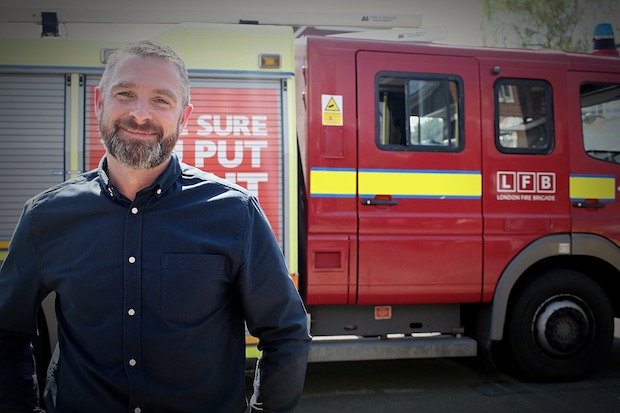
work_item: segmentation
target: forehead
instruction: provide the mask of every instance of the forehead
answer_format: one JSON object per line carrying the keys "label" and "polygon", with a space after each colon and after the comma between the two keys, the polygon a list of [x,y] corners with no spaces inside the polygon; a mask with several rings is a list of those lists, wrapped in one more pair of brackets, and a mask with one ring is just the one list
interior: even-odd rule
{"label": "forehead", "polygon": [[120,85],[141,88],[157,90],[164,89],[170,89],[180,97],[183,91],[181,76],[177,67],[172,63],[166,60],[160,58],[139,56],[131,55],[126,57],[119,62],[110,76],[110,80],[109,85],[110,89]]}

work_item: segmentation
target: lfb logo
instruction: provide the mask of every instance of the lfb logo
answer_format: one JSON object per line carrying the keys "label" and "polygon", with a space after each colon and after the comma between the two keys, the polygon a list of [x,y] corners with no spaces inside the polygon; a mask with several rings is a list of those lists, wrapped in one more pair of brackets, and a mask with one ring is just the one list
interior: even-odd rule
{"label": "lfb logo", "polygon": [[527,172],[505,171],[497,171],[497,191],[501,193],[545,193],[547,194],[556,192],[556,175],[552,172]]}

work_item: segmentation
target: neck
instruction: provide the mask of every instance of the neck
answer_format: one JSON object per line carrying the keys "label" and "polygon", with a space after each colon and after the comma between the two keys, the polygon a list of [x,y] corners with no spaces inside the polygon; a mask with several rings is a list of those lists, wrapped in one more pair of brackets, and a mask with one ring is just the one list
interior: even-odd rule
{"label": "neck", "polygon": [[116,189],[126,197],[132,201],[135,199],[137,192],[151,185],[166,168],[171,160],[169,159],[156,167],[144,170],[130,168],[120,163],[111,155],[107,154],[108,176],[111,182]]}

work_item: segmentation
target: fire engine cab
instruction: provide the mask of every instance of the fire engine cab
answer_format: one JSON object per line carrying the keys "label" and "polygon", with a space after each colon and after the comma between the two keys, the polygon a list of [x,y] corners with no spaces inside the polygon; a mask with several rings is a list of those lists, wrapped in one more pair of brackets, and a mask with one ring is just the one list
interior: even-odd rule
{"label": "fire engine cab", "polygon": [[[310,362],[352,360],[471,356],[488,353],[538,380],[569,380],[583,377],[601,364],[613,340],[614,318],[620,315],[620,62],[613,39],[604,31],[594,43],[605,48],[592,53],[464,47],[428,43],[369,40],[322,36],[295,37],[292,27],[218,24],[182,24],[149,31],[149,37],[170,44],[188,62],[195,110],[175,149],[183,161],[236,182],[256,193],[271,223],[308,310],[312,336]],[[7,213],[0,217],[1,246],[6,246],[26,198],[97,164],[102,154],[93,109],[93,92],[105,65],[105,55],[125,41],[93,39],[89,30],[76,24],[67,32],[79,39],[0,39],[0,132],[0,205]],[[56,341],[52,295],[43,304],[39,320],[42,360],[47,358]],[[247,338],[249,357],[258,357],[251,337]]]}

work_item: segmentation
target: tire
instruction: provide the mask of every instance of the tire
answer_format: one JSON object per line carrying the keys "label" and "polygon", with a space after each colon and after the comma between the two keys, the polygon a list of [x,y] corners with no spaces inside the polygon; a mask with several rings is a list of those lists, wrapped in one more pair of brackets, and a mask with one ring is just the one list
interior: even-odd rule
{"label": "tire", "polygon": [[580,379],[593,371],[603,360],[607,354],[613,339],[614,324],[612,306],[607,296],[600,286],[581,273],[570,270],[552,270],[542,274],[523,289],[516,299],[508,317],[504,344],[513,366],[520,373],[531,379],[542,381],[567,381]]}

